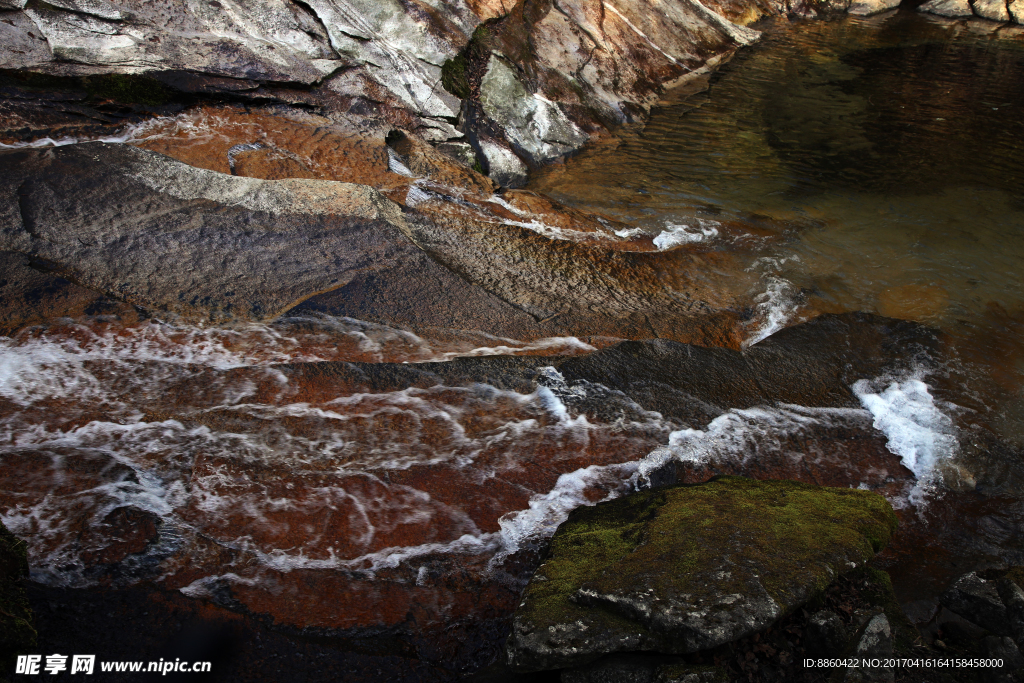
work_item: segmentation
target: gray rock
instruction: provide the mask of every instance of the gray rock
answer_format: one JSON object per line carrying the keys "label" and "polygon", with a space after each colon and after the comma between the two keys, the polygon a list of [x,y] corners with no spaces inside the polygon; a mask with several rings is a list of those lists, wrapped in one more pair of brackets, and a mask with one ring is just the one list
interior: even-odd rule
{"label": "gray rock", "polygon": [[526,164],[508,147],[498,142],[481,138],[480,143],[481,150],[487,161],[489,177],[502,186],[514,188],[524,186],[527,180],[528,170]]}
{"label": "gray rock", "polygon": [[839,657],[851,637],[842,619],[836,613],[829,610],[822,610],[812,615],[808,621],[804,642],[808,654],[813,657]]}
{"label": "gray rock", "polygon": [[846,11],[851,15],[866,16],[883,12],[898,7],[901,0],[854,0]]}
{"label": "gray rock", "polygon": [[5,68],[18,69],[30,68],[44,64],[52,60],[52,54],[48,43],[39,33],[38,28],[27,15],[21,12],[12,12],[3,17],[5,21],[0,22],[0,62]]}
{"label": "gray rock", "polygon": [[0,248],[32,256],[63,277],[125,301],[198,319],[269,319],[313,294],[344,285],[361,269],[387,268],[391,258],[414,248],[402,234],[402,209],[367,186],[308,180],[268,181],[227,175],[192,167],[155,153],[121,145],[91,143],[50,149],[5,152],[0,163]]}
{"label": "gray rock", "polygon": [[1011,20],[1006,0],[975,0],[973,4],[973,11],[977,16],[995,21],[1003,22],[1007,22]]}
{"label": "gray rock", "polygon": [[48,4],[52,6],[65,9],[84,14],[92,15],[102,19],[115,20],[120,20],[126,17],[124,13],[112,4],[103,0],[48,0]]}
{"label": "gray rock", "polygon": [[940,596],[941,603],[951,611],[983,628],[999,635],[1009,635],[1006,609],[998,593],[994,582],[990,582],[981,578],[973,571],[961,577],[951,588]]}
{"label": "gray rock", "polygon": [[[154,0],[138,5],[128,18],[110,4],[101,0],[65,0],[60,8],[56,3],[24,10],[49,42],[56,63],[50,69],[74,75],[101,71],[125,73],[148,71],[183,70],[242,79],[314,83],[351,61],[342,59],[332,48],[327,35],[319,24],[286,0],[232,0],[233,11],[228,12],[206,3],[190,3],[185,7],[172,0]],[[89,7],[88,13],[64,10],[73,6]]]}
{"label": "gray rock", "polygon": [[1010,637],[987,636],[983,641],[983,654],[988,658],[1002,660],[1003,666],[997,669],[986,670],[987,679],[993,683],[1011,683],[1016,680],[1014,674],[1024,671],[1024,657],[1015,643]]}
{"label": "gray rock", "polygon": [[480,86],[480,102],[486,114],[503,128],[508,139],[512,142],[535,163],[541,163],[561,156],[585,144],[589,137],[574,124],[562,111],[558,104],[537,93],[528,91],[519,80],[514,69],[502,58],[492,54]]}
{"label": "gray rock", "polygon": [[[870,619],[861,633],[853,654],[860,659],[885,659],[891,657],[893,653],[893,646],[891,629],[888,620],[884,614],[877,614]],[[895,679],[893,667],[860,667],[848,669],[844,680],[850,683],[864,683],[868,682],[887,683],[892,683]]]}
{"label": "gray rock", "polygon": [[973,16],[974,13],[968,1],[969,0],[930,0],[918,7],[918,11],[951,18],[968,17]]}
{"label": "gray rock", "polygon": [[1007,622],[1010,633],[1018,645],[1024,646],[1024,591],[1012,580],[1008,578],[1001,578],[996,583],[997,591],[1006,610]]}
{"label": "gray rock", "polygon": [[19,10],[24,8],[27,3],[27,0],[0,0],[0,9],[10,9]]}

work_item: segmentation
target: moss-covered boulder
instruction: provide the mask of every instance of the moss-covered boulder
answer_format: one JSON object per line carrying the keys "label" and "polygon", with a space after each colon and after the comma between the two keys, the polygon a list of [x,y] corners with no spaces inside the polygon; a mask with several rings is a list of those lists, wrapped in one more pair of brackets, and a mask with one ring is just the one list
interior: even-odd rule
{"label": "moss-covered boulder", "polygon": [[789,481],[760,481],[737,477],[720,477],[700,485],[672,487],[634,494],[611,502],[577,509],[553,536],[550,555],[529,584],[515,616],[507,647],[510,666],[523,672],[577,666],[615,651],[656,651],[671,654],[684,654],[717,647],[769,626],[826,588],[837,576],[866,561],[886,545],[898,522],[886,499],[868,491],[820,487]]}
{"label": "moss-covered boulder", "polygon": [[25,543],[14,535],[0,523],[0,681],[5,680],[7,675],[14,670],[16,654],[30,652],[36,646],[36,632],[32,625],[32,615],[22,581],[28,574],[28,568]]}

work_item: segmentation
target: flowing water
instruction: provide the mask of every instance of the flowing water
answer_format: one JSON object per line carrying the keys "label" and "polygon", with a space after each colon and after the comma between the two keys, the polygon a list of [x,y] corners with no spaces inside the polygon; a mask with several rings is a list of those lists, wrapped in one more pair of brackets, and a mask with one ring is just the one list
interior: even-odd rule
{"label": "flowing water", "polygon": [[[750,293],[760,314],[747,342],[751,344],[783,326],[824,312],[863,311],[926,323],[947,333],[965,367],[957,380],[968,383],[1001,438],[1023,445],[1024,377],[1024,130],[1024,32],[987,21],[956,22],[904,11],[871,18],[769,24],[759,45],[739,53],[713,76],[707,90],[656,110],[647,125],[605,142],[535,177],[530,187],[572,205],[589,207],[649,231],[664,245],[701,242],[732,252],[737,241],[764,240],[765,247],[749,258],[745,268],[760,275],[760,283]],[[747,227],[745,236],[722,228],[738,223]]]}
{"label": "flowing water", "polygon": [[[125,326],[100,317],[26,329],[0,342],[0,514],[6,526],[30,541],[33,577],[59,586],[126,585],[146,581],[271,616],[279,624],[337,631],[415,625],[425,636],[419,655],[454,667],[480,665],[500,646],[501,629],[537,556],[530,553],[574,507],[625,493],[669,459],[693,463],[779,461],[799,472],[817,467],[838,483],[881,490],[917,524],[892,565],[907,586],[910,569],[927,563],[937,538],[952,518],[970,518],[978,539],[961,553],[1007,558],[1019,552],[1021,529],[1016,509],[1018,454],[1024,446],[1024,283],[1024,156],[1024,36],[983,22],[951,23],[899,12],[881,18],[768,25],[761,43],[740,53],[714,76],[708,90],[656,110],[646,128],[626,131],[535,177],[532,188],[651,233],[659,250],[699,241],[713,250],[741,254],[746,272],[755,274],[747,344],[822,312],[867,311],[924,322],[944,331],[949,362],[899,377],[864,377],[852,387],[863,408],[762,407],[728,411],[707,423],[691,424],[645,409],[624,394],[598,384],[568,381],[540,360],[536,386],[416,379],[439,360],[500,355],[581,355],[596,348],[571,337],[524,342],[457,330],[437,331],[437,339],[355,320],[318,316],[290,317],[267,325],[203,328],[153,321]],[[873,432],[897,463],[888,470],[861,471],[838,433]],[[1005,496],[948,507],[944,497],[985,484]],[[370,362],[409,368],[406,379],[373,376]]]}

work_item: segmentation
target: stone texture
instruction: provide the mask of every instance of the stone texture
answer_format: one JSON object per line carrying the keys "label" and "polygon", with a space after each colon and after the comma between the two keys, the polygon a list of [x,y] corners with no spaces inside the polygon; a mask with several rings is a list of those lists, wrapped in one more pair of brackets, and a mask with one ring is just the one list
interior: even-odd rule
{"label": "stone texture", "polygon": [[390,254],[410,247],[396,226],[403,222],[399,207],[366,186],[307,180],[268,181],[230,176],[188,166],[154,153],[120,145],[93,143],[44,150],[6,152],[0,176],[3,197],[11,198],[0,210],[0,248],[30,255],[61,276],[129,302],[199,318],[271,318],[313,294],[345,284],[356,270],[386,266]]}
{"label": "stone texture", "polygon": [[1009,22],[1011,19],[1007,6],[1006,0],[975,0],[972,6],[974,14],[980,17],[1001,22]]}
{"label": "stone texture", "polygon": [[918,11],[925,12],[951,18],[968,17],[973,16],[974,12],[967,0],[930,0],[918,7]]}
{"label": "stone texture", "polygon": [[505,131],[507,138],[536,165],[561,156],[580,147],[588,140],[588,136],[565,115],[558,104],[549,100],[537,93],[529,93],[518,80],[515,70],[501,58],[492,54],[480,86],[480,102],[485,113]]}
{"label": "stone texture", "polygon": [[29,17],[21,12],[1,12],[0,17],[0,63],[4,68],[21,69],[39,66],[53,60],[49,44]]}
{"label": "stone texture", "polygon": [[502,186],[515,188],[525,186],[528,175],[528,167],[507,145],[487,139],[481,139],[479,144],[483,157],[486,158],[488,174],[495,182]]}
{"label": "stone texture", "polygon": [[[854,649],[853,655],[862,660],[867,659],[879,659],[884,660],[893,656],[893,644],[891,627],[885,614],[876,614],[869,620],[861,633]],[[850,683],[865,683],[869,682],[886,683],[893,683],[895,676],[893,667],[857,667],[848,669],[844,680]]]}
{"label": "stone texture", "polygon": [[1013,21],[1018,24],[1024,24],[1024,0],[1008,0],[1007,5],[1007,9],[1010,16]]}
{"label": "stone texture", "polygon": [[805,646],[808,653],[814,657],[832,658],[840,656],[849,639],[849,634],[842,619],[836,613],[829,610],[820,610],[809,617],[805,637]]}
{"label": "stone texture", "polygon": [[1006,610],[1007,618],[1010,634],[1019,645],[1024,644],[1024,590],[1016,583],[1012,579],[1003,577],[996,582],[997,591]]}
{"label": "stone texture", "polygon": [[[221,5],[193,2],[184,7],[170,0],[161,0],[135,5],[127,14],[110,3],[94,0],[87,3],[69,2],[24,10],[47,39],[54,56],[53,70],[64,73],[89,73],[75,65],[98,67],[119,73],[179,69],[233,78],[312,83],[348,63],[333,50],[321,25],[298,6],[285,0],[227,0]],[[90,12],[65,11],[76,5],[88,5]]]}
{"label": "stone texture", "polygon": [[847,569],[866,560],[886,544],[897,522],[886,499],[868,492],[846,489],[828,489],[790,482],[763,482],[726,476],[699,486],[670,487],[575,510],[552,538],[549,558],[534,575],[516,612],[507,646],[509,664],[517,670],[530,671],[581,665],[609,652],[648,650],[681,655],[715,647],[760,630],[793,611]]}
{"label": "stone texture", "polygon": [[947,591],[940,596],[941,603],[953,612],[973,623],[999,635],[1009,635],[1009,629],[1006,608],[1001,600],[994,582],[986,581],[973,572],[964,575]]}
{"label": "stone texture", "polygon": [[855,0],[850,5],[847,11],[851,15],[866,16],[876,14],[898,7],[901,0]]}

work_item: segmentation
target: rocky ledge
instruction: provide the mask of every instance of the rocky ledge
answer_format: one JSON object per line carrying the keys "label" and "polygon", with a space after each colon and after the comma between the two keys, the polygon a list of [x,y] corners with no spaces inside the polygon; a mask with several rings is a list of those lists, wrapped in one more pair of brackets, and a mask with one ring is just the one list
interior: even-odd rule
{"label": "rocky ledge", "polygon": [[[707,70],[760,35],[748,25],[765,16],[822,16],[846,12],[863,16],[896,8],[899,0],[714,0],[651,4],[637,0],[556,2],[552,1],[459,0],[403,3],[396,0],[225,0],[182,4],[168,0],[141,3],[124,0],[3,0],[0,4],[0,136],[9,140],[92,133],[157,113],[175,113],[199,99],[284,103],[361,120],[376,119],[409,131],[480,168],[504,186],[521,186],[529,169],[571,153],[621,123],[643,119],[664,94]],[[1019,24],[1024,16],[1019,2],[931,0],[920,9],[949,17],[974,16]]]}

